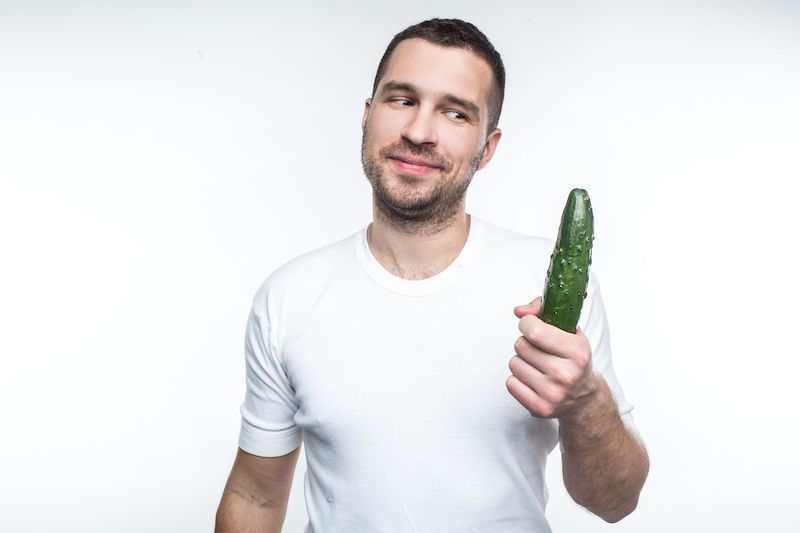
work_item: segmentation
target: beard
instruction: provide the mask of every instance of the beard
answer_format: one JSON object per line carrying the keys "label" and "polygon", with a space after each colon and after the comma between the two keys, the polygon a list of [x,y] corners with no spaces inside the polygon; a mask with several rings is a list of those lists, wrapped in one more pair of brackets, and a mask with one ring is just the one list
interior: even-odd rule
{"label": "beard", "polygon": [[[417,231],[424,228],[434,231],[448,223],[456,215],[463,204],[467,190],[481,160],[482,150],[478,151],[471,161],[469,167],[459,175],[453,173],[453,164],[428,146],[414,144],[403,138],[400,142],[382,147],[376,155],[369,151],[369,133],[365,127],[362,137],[362,164],[366,177],[372,186],[377,214],[387,222],[396,227]],[[429,190],[419,190],[413,186],[400,186],[391,188],[387,182],[383,165],[389,158],[403,156],[421,157],[437,167],[442,176]],[[408,179],[418,181],[418,178],[408,177]]]}

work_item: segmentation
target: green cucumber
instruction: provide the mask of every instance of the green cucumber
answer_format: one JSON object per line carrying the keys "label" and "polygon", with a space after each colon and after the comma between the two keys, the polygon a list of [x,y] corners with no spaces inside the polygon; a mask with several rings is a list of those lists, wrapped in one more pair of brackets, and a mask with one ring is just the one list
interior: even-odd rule
{"label": "green cucumber", "polygon": [[590,200],[587,192],[582,189],[573,189],[570,193],[562,215],[561,223],[547,273],[543,295],[540,317],[543,321],[570,333],[575,333],[583,302],[586,297],[594,233],[594,223]]}

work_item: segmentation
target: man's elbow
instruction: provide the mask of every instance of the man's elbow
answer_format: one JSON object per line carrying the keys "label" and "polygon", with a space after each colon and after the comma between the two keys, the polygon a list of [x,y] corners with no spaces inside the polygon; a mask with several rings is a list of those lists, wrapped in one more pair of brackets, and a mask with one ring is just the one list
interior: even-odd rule
{"label": "man's elbow", "polygon": [[608,501],[588,501],[572,496],[573,500],[579,505],[591,513],[597,516],[606,522],[611,523],[615,523],[620,521],[632,513],[636,508],[638,504],[638,495],[630,501],[612,503]]}
{"label": "man's elbow", "polygon": [[618,522],[632,513],[637,507],[639,502],[639,498],[648,474],[649,466],[649,462],[645,459],[644,466],[634,480],[628,480],[632,483],[624,494],[627,494],[618,500],[614,506],[607,506],[603,509],[594,510],[590,510],[608,523],[614,523]]}
{"label": "man's elbow", "polygon": [[645,459],[645,466],[639,470],[636,476],[623,478],[612,484],[617,490],[597,490],[593,493],[580,495],[568,490],[574,501],[602,519],[609,523],[616,523],[634,512],[638,505],[640,495],[647,477],[649,465]]}
{"label": "man's elbow", "polygon": [[606,510],[603,512],[595,512],[600,518],[609,523],[617,523],[632,513],[636,508],[638,504],[638,496],[631,504],[611,510]]}

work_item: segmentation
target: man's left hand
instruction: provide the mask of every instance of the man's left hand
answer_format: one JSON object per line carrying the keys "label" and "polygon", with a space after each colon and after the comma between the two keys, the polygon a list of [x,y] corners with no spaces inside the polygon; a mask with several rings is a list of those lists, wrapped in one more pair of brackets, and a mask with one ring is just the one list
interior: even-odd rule
{"label": "man's left hand", "polygon": [[528,305],[516,307],[513,312],[520,318],[519,328],[522,335],[514,344],[516,355],[510,360],[509,367],[512,373],[506,383],[509,392],[535,416],[545,418],[561,418],[573,413],[598,389],[592,369],[590,343],[579,328],[574,335],[546,323],[539,318],[542,298],[538,297]]}

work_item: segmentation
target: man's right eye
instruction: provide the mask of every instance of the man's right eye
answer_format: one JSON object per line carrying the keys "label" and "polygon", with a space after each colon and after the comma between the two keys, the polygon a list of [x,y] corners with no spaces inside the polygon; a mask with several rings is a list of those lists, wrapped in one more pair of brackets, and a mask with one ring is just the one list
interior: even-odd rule
{"label": "man's right eye", "polygon": [[403,106],[408,106],[413,105],[413,103],[410,99],[401,97],[399,97],[391,99],[391,102]]}

